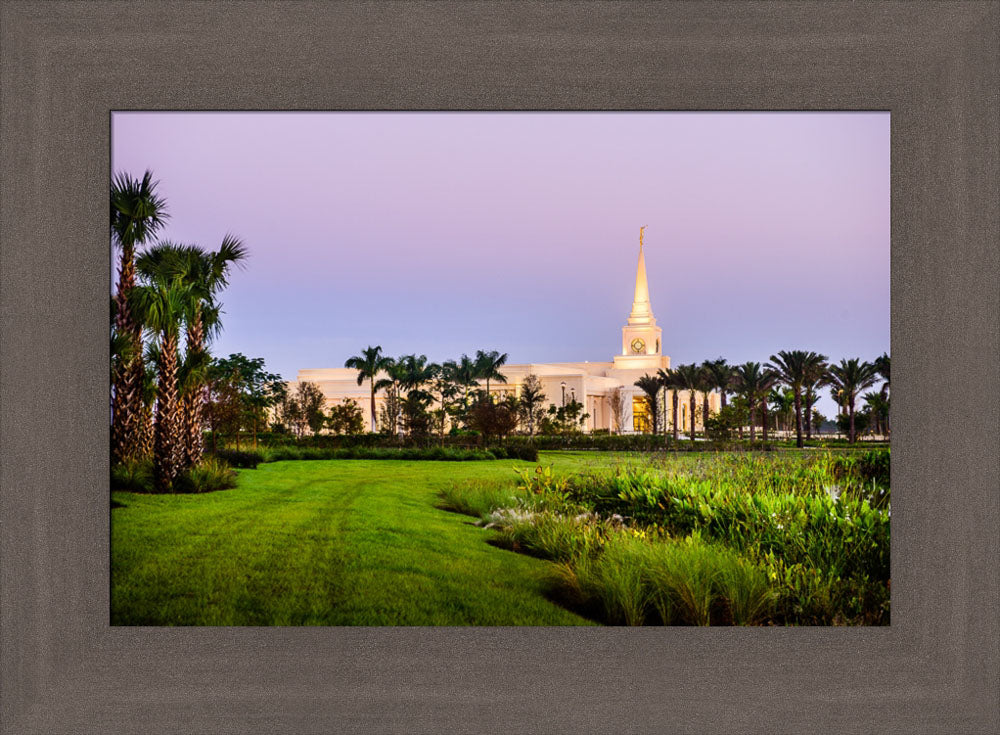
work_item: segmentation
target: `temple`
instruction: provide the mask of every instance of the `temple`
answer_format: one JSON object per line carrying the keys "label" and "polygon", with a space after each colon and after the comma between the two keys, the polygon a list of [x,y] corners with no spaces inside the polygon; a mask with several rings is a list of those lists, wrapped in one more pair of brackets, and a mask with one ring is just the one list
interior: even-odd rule
{"label": "temple", "polygon": [[[642,227],[640,231],[638,260],[632,308],[623,327],[620,353],[607,362],[537,363],[503,365],[501,369],[507,383],[490,382],[490,393],[499,397],[509,394],[519,395],[521,385],[530,373],[540,380],[547,404],[560,405],[573,399],[582,402],[588,415],[584,430],[615,430],[613,412],[608,397],[613,390],[620,387],[626,398],[620,430],[623,434],[650,431],[650,418],[643,392],[633,384],[641,377],[670,367],[670,358],[662,353],[662,329],[658,326],[652,309],[646,271]],[[318,385],[330,406],[349,398],[358,402],[367,418],[371,392],[367,380],[359,387],[356,370],[344,368],[299,369],[297,382],[309,381]],[[681,432],[689,425],[689,396],[681,391],[679,405]],[[718,394],[708,394],[712,412],[719,409]],[[671,401],[665,401],[668,426],[673,422]],[[376,394],[377,412],[381,415],[382,397]],[[696,427],[701,428],[701,409],[695,415]],[[296,382],[291,382],[289,388],[294,389]]]}

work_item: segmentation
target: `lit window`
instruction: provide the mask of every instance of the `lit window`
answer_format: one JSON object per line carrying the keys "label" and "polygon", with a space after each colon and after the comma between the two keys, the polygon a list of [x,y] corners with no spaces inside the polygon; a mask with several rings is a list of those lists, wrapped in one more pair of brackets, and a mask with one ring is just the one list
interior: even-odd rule
{"label": "lit window", "polygon": [[643,397],[633,397],[632,402],[633,430],[637,432],[649,433],[651,429],[651,416],[648,403]]}

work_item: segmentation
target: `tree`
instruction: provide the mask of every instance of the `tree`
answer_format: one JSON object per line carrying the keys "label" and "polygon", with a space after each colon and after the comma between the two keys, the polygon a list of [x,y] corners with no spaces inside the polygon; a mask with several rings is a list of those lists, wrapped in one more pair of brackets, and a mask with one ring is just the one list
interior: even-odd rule
{"label": "tree", "polygon": [[[226,374],[237,392],[240,402],[240,429],[245,423],[252,431],[254,447],[257,447],[257,431],[270,409],[286,399],[287,385],[278,374],[267,372],[263,358],[249,358],[241,353],[234,353],[223,359],[217,359],[212,362],[208,374]],[[239,436],[237,432],[237,446],[239,441]]]}
{"label": "tree", "polygon": [[357,402],[350,398],[346,398],[342,403],[331,406],[327,414],[327,428],[335,435],[345,434],[350,435],[363,433],[364,429],[364,417],[363,412]]}
{"label": "tree", "polygon": [[706,381],[710,386],[710,390],[716,390],[719,392],[721,401],[721,408],[727,407],[727,393],[732,391],[734,378],[734,367],[729,365],[725,359],[721,357],[711,361],[707,360],[703,362],[703,367],[710,379]]}
{"label": "tree", "polygon": [[[622,433],[626,407],[627,395],[622,387],[614,387],[607,395],[607,401],[608,401],[613,421],[613,426],[615,433],[620,434]],[[543,395],[542,400],[545,400]]]}
{"label": "tree", "polygon": [[439,430],[440,436],[443,440],[447,418],[452,399],[456,397],[458,392],[453,373],[454,362],[449,361],[439,365],[432,365],[433,376],[432,383],[432,390],[438,394],[440,402],[440,410],[434,412],[439,424]]}
{"label": "tree", "polygon": [[693,445],[695,441],[696,409],[696,391],[699,389],[701,377],[701,371],[698,365],[693,363],[679,365],[673,372],[676,377],[678,385],[689,393],[690,409],[690,439]]}
{"label": "tree", "polygon": [[854,443],[856,439],[855,405],[857,396],[860,392],[874,385],[878,376],[877,369],[872,363],[864,362],[857,358],[843,359],[839,364],[830,366],[828,371],[829,381],[843,398],[848,412],[849,442]]}
{"label": "tree", "polygon": [[519,402],[519,410],[527,423],[529,436],[534,435],[535,423],[536,419],[546,398],[542,390],[541,382],[537,376],[529,373],[522,384]]}
{"label": "tree", "polygon": [[485,444],[489,443],[490,437],[495,436],[502,440],[516,429],[520,408],[519,403],[515,397],[509,396],[499,402],[494,402],[486,391],[481,391],[470,408],[468,422],[470,427],[481,433]]}
{"label": "tree", "polygon": [[185,246],[162,242],[151,248],[137,260],[137,269],[143,275],[149,277],[179,278],[192,290],[184,317],[186,329],[186,348],[184,361],[180,368],[181,466],[186,468],[198,463],[202,454],[202,425],[201,414],[204,401],[204,382],[209,360],[206,347],[213,334],[221,329],[220,320],[221,308],[218,302],[218,294],[227,286],[230,272],[234,266],[242,267],[248,253],[240,240],[226,234],[218,251],[206,252],[195,246]]}
{"label": "tree", "polygon": [[192,291],[180,278],[158,279],[147,285],[134,287],[132,301],[147,328],[157,336],[159,350],[156,409],[154,428],[154,460],[153,464],[154,486],[158,492],[171,492],[173,481],[181,468],[180,455],[180,422],[178,412],[178,388],[177,384],[178,342],[181,319],[189,307]]}
{"label": "tree", "polygon": [[707,429],[710,412],[710,393],[715,387],[716,381],[712,369],[708,366],[711,364],[706,362],[699,368],[698,385],[703,397],[703,426]]}
{"label": "tree", "polygon": [[794,416],[794,408],[795,404],[793,391],[790,389],[782,389],[776,382],[769,394],[768,400],[775,415],[775,430],[787,431],[788,427],[791,423]]}
{"label": "tree", "polygon": [[657,399],[662,384],[659,378],[646,374],[635,381],[634,385],[642,390],[644,395],[642,397],[646,404],[649,410],[651,419],[651,430],[654,435],[657,433],[659,422],[659,403]]}
{"label": "tree", "polygon": [[812,417],[813,409],[819,399],[817,389],[826,383],[827,365],[824,359],[816,361],[810,361],[805,373],[803,385],[804,390],[802,403],[805,421],[806,438],[812,439]]}
{"label": "tree", "polygon": [[382,410],[383,414],[383,427],[390,434],[397,434],[399,427],[399,423],[402,410],[402,386],[408,378],[408,372],[404,356],[397,360],[389,359],[385,366],[384,370],[386,377],[375,383],[375,389],[385,391],[385,399]]}
{"label": "tree", "polygon": [[476,362],[470,359],[467,355],[463,354],[458,362],[452,361],[445,362],[445,365],[456,384],[462,387],[463,391],[462,409],[464,411],[468,409],[468,405],[469,387],[475,384],[478,378],[478,372]]}
{"label": "tree", "polygon": [[870,416],[870,427],[873,433],[886,435],[887,431],[889,404],[889,400],[882,392],[868,392],[862,396],[868,412]]}
{"label": "tree", "polygon": [[325,402],[325,397],[317,384],[308,381],[304,381],[298,384],[296,394],[296,401],[306,424],[313,434],[319,434],[326,422],[326,417],[323,410]]}
{"label": "tree", "polygon": [[671,396],[672,431],[674,442],[679,441],[679,391],[684,389],[684,383],[675,370],[669,369],[664,370],[662,368],[657,371],[657,376],[666,390],[670,390]]}
{"label": "tree", "polygon": [[168,218],[165,200],[156,193],[157,182],[153,180],[151,171],[146,171],[141,181],[123,173],[116,174],[112,180],[110,190],[110,230],[112,245],[121,249],[115,304],[113,333],[128,344],[113,376],[112,417],[112,461],[119,462],[136,456],[139,431],[138,422],[142,405],[142,392],[145,374],[142,358],[142,323],[135,318],[130,304],[132,292],[136,285],[134,256],[137,246],[143,245],[159,231]]}
{"label": "tree", "polygon": [[888,404],[890,396],[890,357],[888,353],[883,353],[883,355],[877,358],[874,363],[877,372],[884,381],[880,391],[886,401],[885,426],[885,431],[886,435],[891,435],[890,413]]}
{"label": "tree", "polygon": [[486,391],[489,395],[489,387],[491,379],[501,383],[507,383],[507,378],[500,371],[500,367],[507,363],[508,356],[507,352],[502,354],[494,350],[486,352],[477,349],[475,360],[475,372],[478,379],[486,381]]}
{"label": "tree", "polygon": [[545,416],[540,423],[544,434],[553,433],[566,434],[579,432],[590,414],[584,412],[584,404],[572,398],[563,405],[558,407],[550,403]]}
{"label": "tree", "polygon": [[801,449],[804,445],[802,415],[802,391],[803,385],[819,364],[826,360],[826,356],[813,352],[798,350],[791,351],[781,351],[770,357],[771,363],[767,367],[777,373],[781,381],[788,385],[793,392],[796,424],[796,446]]}
{"label": "tree", "polygon": [[772,371],[762,368],[759,362],[747,362],[735,367],[735,385],[737,394],[745,400],[748,408],[751,444],[755,439],[755,425],[753,415],[754,409],[760,409],[762,413],[763,439],[767,442],[767,396],[774,384],[776,377]]}
{"label": "tree", "polygon": [[392,360],[382,354],[380,345],[366,347],[359,356],[352,356],[345,361],[345,367],[359,370],[357,385],[362,385],[364,380],[368,379],[371,384],[370,406],[371,418],[371,432],[376,432],[376,406],[375,402],[376,384],[376,379],[379,373],[387,369]]}
{"label": "tree", "polygon": [[238,434],[243,417],[243,405],[240,392],[235,383],[236,376],[232,372],[221,368],[214,361],[207,372],[205,384],[206,400],[204,405],[203,418],[211,430],[212,448],[213,453],[217,451],[217,437],[219,433],[236,435],[238,444]]}

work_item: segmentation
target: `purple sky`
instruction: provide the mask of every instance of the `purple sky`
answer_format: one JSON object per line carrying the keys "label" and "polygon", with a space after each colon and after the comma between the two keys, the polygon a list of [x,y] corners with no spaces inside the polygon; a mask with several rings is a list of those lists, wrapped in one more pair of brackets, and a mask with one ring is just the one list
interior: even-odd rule
{"label": "purple sky", "polygon": [[[873,358],[889,349],[889,113],[115,113],[112,122],[112,168],[138,175],[151,168],[172,214],[163,237],[215,249],[227,231],[242,237],[252,254],[245,270],[235,275],[224,298],[224,329],[212,352],[264,357],[269,368],[292,380],[299,368],[337,367],[368,344],[381,344],[388,354],[423,353],[436,362],[485,348],[509,352],[510,362],[607,361],[620,349],[620,331],[631,306],[640,225],[648,225],[645,240],[651,302],[673,365],[723,356],[731,362],[762,361],[779,349],[813,349],[829,356]],[[824,397],[819,410],[831,416],[834,404]]]}

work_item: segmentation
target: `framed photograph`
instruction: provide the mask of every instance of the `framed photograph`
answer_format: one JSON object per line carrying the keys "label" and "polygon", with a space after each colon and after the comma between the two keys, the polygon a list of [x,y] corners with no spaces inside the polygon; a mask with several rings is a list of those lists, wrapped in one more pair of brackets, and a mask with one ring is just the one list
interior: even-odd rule
{"label": "framed photograph", "polygon": [[[903,4],[649,3],[146,4],[5,2],[2,6],[1,465],[2,732],[995,732],[1000,728],[997,540],[998,312],[998,9],[995,3]],[[733,328],[754,306],[769,319],[762,325]],[[890,539],[888,434],[894,450]],[[743,281],[764,281],[777,293],[755,294]],[[889,354],[898,358],[889,410]],[[665,256],[670,238],[690,251]],[[704,570],[701,603],[689,594]]]}

